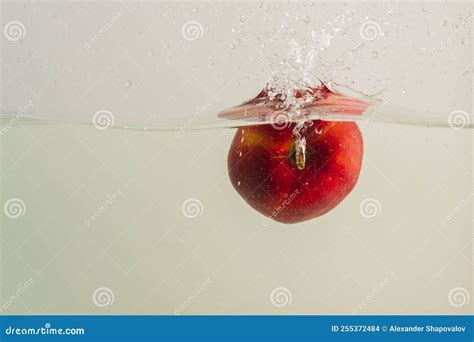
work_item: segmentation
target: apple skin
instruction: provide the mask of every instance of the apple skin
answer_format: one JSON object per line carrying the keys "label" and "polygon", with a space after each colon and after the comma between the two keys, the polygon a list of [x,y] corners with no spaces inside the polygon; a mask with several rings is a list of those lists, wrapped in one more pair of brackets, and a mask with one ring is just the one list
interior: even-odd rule
{"label": "apple skin", "polygon": [[352,190],[356,185],[360,172],[363,154],[363,141],[361,133],[356,123],[314,120],[313,125],[307,128],[303,135],[306,140],[306,159],[305,166],[301,171],[297,165],[295,155],[295,137],[293,133],[294,123],[276,129],[273,125],[265,124],[238,128],[228,153],[228,171],[231,183],[236,190],[249,205],[262,214],[276,221],[288,224],[296,223],[312,219],[327,213],[339,204]]}

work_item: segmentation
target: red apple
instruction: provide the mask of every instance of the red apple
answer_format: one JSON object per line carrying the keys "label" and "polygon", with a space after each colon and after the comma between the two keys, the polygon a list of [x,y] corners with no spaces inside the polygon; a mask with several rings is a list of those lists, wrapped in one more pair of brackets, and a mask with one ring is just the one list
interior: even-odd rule
{"label": "red apple", "polygon": [[294,122],[283,128],[268,124],[257,125],[238,128],[232,143],[228,156],[228,171],[231,182],[235,189],[251,207],[266,216],[283,223],[297,223],[321,216],[334,208],[352,191],[359,177],[363,153],[363,142],[361,133],[354,122],[341,122],[314,120],[312,126],[308,127],[302,135],[306,141],[305,159],[302,163],[297,161],[296,144],[297,139],[293,133]]}

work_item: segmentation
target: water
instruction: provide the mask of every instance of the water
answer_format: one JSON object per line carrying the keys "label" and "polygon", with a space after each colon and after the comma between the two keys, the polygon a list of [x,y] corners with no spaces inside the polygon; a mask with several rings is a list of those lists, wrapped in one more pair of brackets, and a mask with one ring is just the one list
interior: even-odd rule
{"label": "water", "polygon": [[[50,125],[16,126],[2,136],[2,200],[19,197],[24,203],[24,215],[15,219],[2,217],[3,274],[17,281],[4,284],[4,295],[14,294],[20,281],[34,280],[33,285],[7,309],[9,313],[132,313],[186,314],[197,313],[389,313],[468,312],[448,306],[445,291],[466,281],[470,270],[471,200],[468,196],[471,182],[470,131],[371,123],[361,127],[366,145],[361,176],[355,189],[338,207],[320,218],[290,226],[271,221],[249,207],[233,189],[228,179],[226,160],[234,129],[175,132],[145,132],[117,129],[101,130],[85,125]],[[270,292],[279,286],[291,290],[292,304],[276,311],[269,300]],[[115,302],[104,311],[91,301],[92,292],[101,286],[113,290]],[[362,205],[366,199],[375,199],[375,209]]]}
{"label": "water", "polygon": [[[103,129],[116,128],[142,130],[164,130],[179,131],[197,129],[226,128],[240,127],[252,125],[277,123],[282,120],[289,123],[308,120],[343,121],[368,122],[395,123],[405,125],[451,128],[457,130],[468,128],[474,128],[474,119],[471,113],[460,109],[446,113],[403,107],[389,102],[375,96],[369,96],[345,86],[333,86],[329,89],[326,84],[320,82],[315,86],[306,85],[296,81],[288,80],[282,86],[271,79],[255,99],[248,99],[241,104],[215,113],[199,109],[195,114],[184,119],[178,118],[173,118],[162,121],[158,120],[141,123],[134,121],[117,121],[113,113],[107,110],[100,110],[95,113],[91,120],[76,122],[82,124],[90,124]],[[23,107],[19,108],[16,113],[4,111],[0,118],[6,129],[18,123],[23,125],[52,124],[74,122],[75,120],[66,121],[37,116],[29,112],[33,107],[30,103]],[[328,99],[321,97],[320,91],[324,91],[331,95]],[[295,97],[295,92],[301,92],[307,95],[300,98]],[[127,81],[127,87],[131,87],[131,81]]]}
{"label": "water", "polygon": [[[1,255],[1,308],[4,313],[17,314],[469,314],[469,304],[452,305],[451,291],[472,294],[472,135],[470,12],[461,4],[403,4],[396,5],[374,4],[239,4],[217,5],[137,3],[133,5],[95,4],[60,6],[57,12],[73,27],[91,17],[91,31],[68,31],[59,20],[31,13],[57,13],[45,7],[9,9],[27,28],[22,44],[6,45],[2,52],[5,90],[1,108]],[[275,123],[274,118],[260,115],[284,93],[284,103],[277,113],[284,120],[299,122],[301,127],[310,119],[357,121],[365,143],[361,174],[354,190],[337,207],[319,218],[289,226],[271,220],[252,209],[233,188],[228,178],[227,155],[237,127]],[[319,87],[321,81],[334,91],[363,102],[339,100],[329,106],[306,106],[291,96],[296,87]],[[271,99],[244,108],[235,106],[256,96],[268,82],[274,89]],[[40,40],[42,32],[34,27],[50,27],[48,40]]]}

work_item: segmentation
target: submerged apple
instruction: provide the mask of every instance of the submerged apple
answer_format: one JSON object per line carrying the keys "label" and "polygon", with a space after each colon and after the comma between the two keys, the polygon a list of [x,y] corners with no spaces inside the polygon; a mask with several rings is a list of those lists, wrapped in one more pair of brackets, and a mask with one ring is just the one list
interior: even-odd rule
{"label": "submerged apple", "polygon": [[363,139],[355,122],[340,122],[316,120],[308,121],[311,125],[305,130],[303,139],[297,139],[294,134],[295,122],[282,128],[267,124],[243,127],[237,130],[228,155],[228,172],[232,185],[248,204],[262,214],[282,223],[297,223],[323,215],[338,205],[353,189],[359,177],[363,152]]}
{"label": "submerged apple", "polygon": [[[361,132],[354,122],[313,120],[305,119],[298,122],[288,121],[284,125],[264,124],[242,127],[238,128],[231,145],[227,161],[230,180],[235,189],[251,207],[266,216],[283,223],[295,223],[305,221],[322,215],[333,209],[352,191],[358,180],[362,162],[363,144]],[[295,93],[296,98],[311,94],[310,99],[302,102],[309,111],[336,107],[339,113],[351,115],[359,115],[367,108],[367,104],[363,101],[331,92],[327,87],[323,87]],[[267,91],[262,91],[256,98],[220,114],[222,118],[237,119],[253,119],[257,118],[261,121],[269,121],[268,117],[282,114],[281,105],[269,103]]]}

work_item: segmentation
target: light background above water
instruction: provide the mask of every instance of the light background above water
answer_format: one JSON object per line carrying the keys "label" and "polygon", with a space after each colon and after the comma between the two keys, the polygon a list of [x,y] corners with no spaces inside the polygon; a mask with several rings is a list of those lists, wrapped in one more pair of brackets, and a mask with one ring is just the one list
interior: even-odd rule
{"label": "light background above water", "polygon": [[368,94],[374,94],[384,90],[380,97],[392,104],[438,113],[445,122],[450,112],[459,109],[471,114],[472,51],[471,47],[472,15],[470,2],[449,4],[437,3],[406,3],[392,4],[370,3],[309,3],[289,4],[274,2],[264,4],[248,3],[180,3],[148,2],[128,3],[114,2],[32,3],[3,3],[3,22],[20,21],[20,40],[2,38],[2,92],[0,108],[2,113],[70,122],[91,122],[96,111],[106,110],[111,113],[117,126],[126,125],[153,128],[169,125],[189,127],[216,124],[218,112],[255,96],[271,76],[276,76],[281,80],[288,77],[317,84],[318,79],[347,85]]}

